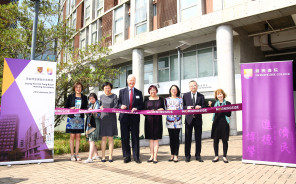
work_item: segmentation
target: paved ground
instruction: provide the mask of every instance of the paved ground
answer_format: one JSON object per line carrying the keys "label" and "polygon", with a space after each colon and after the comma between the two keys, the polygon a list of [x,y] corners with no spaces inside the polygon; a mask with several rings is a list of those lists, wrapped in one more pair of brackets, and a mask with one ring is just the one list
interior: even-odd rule
{"label": "paved ground", "polygon": [[[121,149],[114,150],[114,163],[108,163],[97,162],[90,164],[84,164],[81,162],[73,162],[69,161],[69,155],[55,156],[55,163],[30,164],[26,165],[0,166],[0,183],[88,183],[142,183],[199,183],[282,183],[296,183],[296,169],[272,166],[245,164],[241,162],[242,148],[242,136],[232,136],[229,142],[229,163],[226,164],[221,161],[212,164],[213,154],[212,140],[208,139],[202,141],[202,155],[205,162],[201,163],[194,160],[189,163],[184,162],[184,143],[180,147],[180,162],[176,163],[171,163],[167,161],[169,158],[169,146],[161,146],[159,152],[159,163],[155,164],[145,162],[149,157],[149,147],[141,147],[141,158],[143,162],[139,164],[132,162],[124,165],[121,153]],[[86,159],[88,153],[81,153],[82,158]],[[222,150],[222,144],[220,144],[220,154]],[[192,144],[192,150],[194,150],[194,144]]]}

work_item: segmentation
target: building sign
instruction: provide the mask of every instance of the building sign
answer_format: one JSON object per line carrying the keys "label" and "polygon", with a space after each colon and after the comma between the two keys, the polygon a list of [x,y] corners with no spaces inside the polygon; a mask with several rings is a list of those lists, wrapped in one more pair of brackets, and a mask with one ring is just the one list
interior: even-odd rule
{"label": "building sign", "polygon": [[284,62],[269,62],[242,64],[241,67],[242,92],[243,126],[243,162],[250,163],[258,163],[274,165],[278,165],[296,167],[296,160],[295,123],[293,91],[293,84],[292,61],[286,61]]}
{"label": "building sign", "polygon": [[12,59],[4,59],[4,65],[1,108],[0,127],[0,165],[13,164],[33,163],[36,162],[53,162],[54,131],[54,121],[55,99],[56,69],[56,62],[51,62],[43,61]]}

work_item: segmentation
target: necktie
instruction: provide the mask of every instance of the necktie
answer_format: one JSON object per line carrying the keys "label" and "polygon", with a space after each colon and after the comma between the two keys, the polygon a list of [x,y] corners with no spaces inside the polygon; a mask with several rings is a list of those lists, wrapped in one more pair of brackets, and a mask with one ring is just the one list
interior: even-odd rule
{"label": "necktie", "polygon": [[130,95],[130,100],[129,109],[131,110],[132,109],[133,95],[133,91],[134,90],[130,89],[131,90]]}
{"label": "necktie", "polygon": [[[195,109],[195,97],[194,93],[192,93],[193,97],[192,96],[193,104],[194,108],[192,109]],[[195,115],[193,113],[193,118],[195,118]]]}

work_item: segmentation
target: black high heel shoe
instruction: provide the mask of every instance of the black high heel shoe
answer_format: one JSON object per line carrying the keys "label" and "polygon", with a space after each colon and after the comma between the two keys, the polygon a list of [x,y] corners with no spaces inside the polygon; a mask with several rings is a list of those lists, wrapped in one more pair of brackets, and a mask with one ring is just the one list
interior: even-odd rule
{"label": "black high heel shoe", "polygon": [[217,159],[213,159],[212,162],[218,162],[219,160],[219,156]]}
{"label": "black high heel shoe", "polygon": [[229,163],[229,162],[226,157],[223,157],[223,162],[225,163]]}

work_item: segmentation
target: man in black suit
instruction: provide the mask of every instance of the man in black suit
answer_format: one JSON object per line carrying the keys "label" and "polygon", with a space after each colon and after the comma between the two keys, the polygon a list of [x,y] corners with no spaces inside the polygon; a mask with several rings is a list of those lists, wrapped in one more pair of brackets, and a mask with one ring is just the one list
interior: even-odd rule
{"label": "man in black suit", "polygon": [[[139,133],[140,119],[140,115],[138,114],[125,114],[123,113],[119,115],[119,116],[121,131],[121,138],[123,155],[124,159],[124,163],[127,163],[131,161],[130,135],[131,134],[132,141],[133,155],[134,161],[137,163],[141,163],[139,156]],[[128,87],[125,88],[120,90],[118,103],[120,108],[134,111],[136,110],[140,110],[144,108],[143,97],[142,92],[135,88],[136,77],[133,75],[129,75],[127,79]]]}
{"label": "man in black suit", "polygon": [[[193,115],[186,115],[185,122],[185,161],[190,163],[191,153],[192,131],[194,126],[195,132],[195,140],[196,144],[195,157],[199,162],[203,162],[203,161],[200,155],[201,149],[202,124],[202,115],[200,114],[197,114]],[[189,82],[189,84],[190,92],[184,94],[183,97],[183,108],[186,109],[199,109],[205,107],[205,102],[204,95],[201,94],[197,92],[198,86],[196,81],[193,80]]]}

